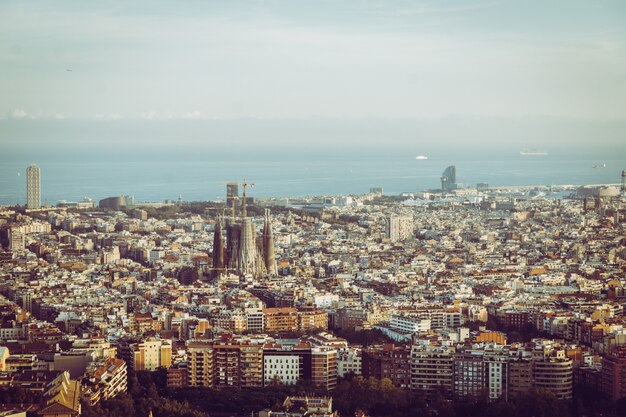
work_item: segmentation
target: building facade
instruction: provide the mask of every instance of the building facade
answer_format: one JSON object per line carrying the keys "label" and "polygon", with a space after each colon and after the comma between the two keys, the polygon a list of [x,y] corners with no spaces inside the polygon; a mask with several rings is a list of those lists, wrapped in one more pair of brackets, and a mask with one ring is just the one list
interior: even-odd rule
{"label": "building facade", "polygon": [[413,218],[410,216],[401,216],[393,215],[386,218],[386,237],[392,242],[396,242],[405,240],[409,238],[413,235],[413,231],[414,227],[413,222]]}
{"label": "building facade", "polygon": [[41,188],[40,173],[40,169],[37,165],[33,164],[28,167],[26,172],[27,180],[27,202],[26,206],[30,209],[39,209],[41,206]]}

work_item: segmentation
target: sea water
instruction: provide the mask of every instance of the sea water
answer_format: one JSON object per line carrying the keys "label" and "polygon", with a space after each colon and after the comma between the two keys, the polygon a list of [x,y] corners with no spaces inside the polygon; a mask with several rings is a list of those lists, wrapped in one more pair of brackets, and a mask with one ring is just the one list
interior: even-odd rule
{"label": "sea water", "polygon": [[[294,154],[277,158],[270,155],[261,155],[257,158],[248,160],[220,158],[199,160],[117,160],[113,157],[94,161],[77,160],[70,157],[58,160],[40,162],[42,199],[53,205],[59,200],[77,201],[87,196],[95,200],[122,194],[135,196],[135,201],[161,201],[181,197],[187,201],[218,200],[225,198],[225,182],[245,180],[256,185],[247,192],[254,197],[294,197],[315,195],[364,194],[372,187],[381,187],[390,195],[440,187],[440,175],[447,165],[456,165],[457,181],[470,187],[481,181],[493,186],[518,185],[594,184],[618,183],[623,161],[617,160],[604,160],[606,168],[591,168],[596,161],[591,158],[561,159],[548,156],[528,157],[516,155],[506,158],[489,159],[474,155],[452,158],[440,156],[418,161],[411,155],[373,158],[369,155],[347,154],[324,159],[307,159]],[[24,203],[26,194],[25,173],[27,161],[5,161],[0,168],[0,204]]]}
{"label": "sea water", "polygon": [[[426,139],[394,144],[392,140],[370,141],[364,147],[324,141],[324,132],[318,132],[320,145],[309,138],[304,142],[281,143],[267,139],[252,144],[212,137],[200,144],[181,138],[172,129],[158,137],[159,130],[134,130],[132,139],[144,134],[149,140],[119,139],[126,129],[89,133],[94,139],[81,141],[81,125],[72,130],[17,131],[19,139],[7,139],[5,134],[0,145],[0,204],[24,204],[26,197],[25,167],[34,162],[41,168],[41,203],[55,204],[60,200],[77,201],[87,197],[95,200],[118,195],[133,195],[136,202],[157,202],[181,198],[186,201],[224,200],[226,182],[242,182],[244,178],[255,185],[247,191],[251,197],[296,197],[316,195],[366,194],[371,187],[382,187],[388,195],[439,188],[441,174],[448,165],[456,165],[457,181],[467,187],[486,182],[492,186],[583,184],[619,183],[621,171],[626,167],[626,156],[619,152],[611,152],[594,145],[572,149],[551,147],[545,156],[522,156],[518,144],[502,146],[461,147],[432,143]],[[427,160],[415,160],[416,155],[427,155]],[[39,140],[29,141],[35,135]]]}

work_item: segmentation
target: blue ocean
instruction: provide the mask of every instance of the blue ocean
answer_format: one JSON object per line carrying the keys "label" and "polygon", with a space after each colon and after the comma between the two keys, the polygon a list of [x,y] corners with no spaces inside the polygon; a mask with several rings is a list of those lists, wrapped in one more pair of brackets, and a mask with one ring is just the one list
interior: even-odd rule
{"label": "blue ocean", "polygon": [[[455,164],[458,180],[470,187],[481,181],[493,185],[586,184],[618,183],[623,161],[605,159],[606,168],[591,168],[598,162],[588,157],[574,160],[549,157],[526,157],[514,155],[507,159],[485,160],[476,157],[457,158],[431,157],[427,160],[416,161],[413,154],[403,157],[370,158],[347,155],[342,158],[310,161],[287,155],[283,158],[242,161],[238,160],[208,159],[201,161],[93,161],[87,162],[72,160],[39,162],[41,173],[42,199],[51,204],[63,199],[73,201],[88,197],[96,199],[122,194],[133,195],[136,201],[160,201],[181,197],[187,201],[212,200],[224,199],[226,182],[246,180],[256,185],[249,192],[251,196],[266,197],[294,197],[311,195],[363,194],[371,187],[383,187],[387,195],[439,187],[440,174],[448,164]],[[25,195],[25,162],[8,162],[0,167],[0,204],[24,203]]]}
{"label": "blue ocean", "polygon": [[[248,193],[253,197],[296,197],[316,195],[364,194],[372,187],[383,187],[387,195],[438,188],[440,175],[447,166],[456,165],[457,181],[469,187],[484,182],[494,186],[620,183],[621,170],[626,168],[626,155],[590,145],[587,149],[583,144],[571,149],[545,144],[546,156],[522,156],[518,144],[454,147],[449,143],[371,140],[360,146],[344,146],[325,140],[324,132],[317,132],[320,138],[319,143],[309,137],[301,144],[269,139],[264,143],[250,143],[243,140],[208,140],[200,144],[171,130],[159,136],[156,130],[142,131],[133,130],[132,139],[127,140],[119,133],[126,130],[87,132],[98,139],[77,141],[82,134],[79,126],[67,131],[23,129],[3,132],[0,159],[0,204],[24,204],[26,196],[25,170],[29,164],[36,163],[41,169],[42,202],[53,204],[60,200],[76,201],[86,197],[96,200],[122,194],[135,196],[135,202],[157,202],[180,197],[186,201],[224,200],[226,182],[248,180],[256,185]],[[135,139],[142,135],[155,137],[155,141]],[[15,131],[21,138],[13,140],[7,137]],[[427,155],[427,160],[416,160],[417,155]]]}

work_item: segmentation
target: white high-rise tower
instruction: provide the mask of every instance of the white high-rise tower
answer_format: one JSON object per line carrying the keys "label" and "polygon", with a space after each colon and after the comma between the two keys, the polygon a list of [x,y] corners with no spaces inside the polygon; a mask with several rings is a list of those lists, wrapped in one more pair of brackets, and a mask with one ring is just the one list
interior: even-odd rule
{"label": "white high-rise tower", "polygon": [[27,208],[32,209],[37,209],[41,207],[41,200],[40,177],[40,169],[36,164],[31,164],[27,169],[26,173],[27,175]]}

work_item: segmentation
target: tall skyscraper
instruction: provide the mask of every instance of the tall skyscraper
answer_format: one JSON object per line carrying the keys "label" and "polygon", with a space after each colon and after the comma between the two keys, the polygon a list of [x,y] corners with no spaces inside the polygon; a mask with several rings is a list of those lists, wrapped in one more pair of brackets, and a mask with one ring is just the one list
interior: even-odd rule
{"label": "tall skyscraper", "polygon": [[456,167],[453,165],[447,167],[442,174],[441,179],[441,185],[442,191],[448,191],[453,190],[457,188],[456,177]]}
{"label": "tall skyscraper", "polygon": [[40,169],[36,164],[31,164],[27,169],[27,208],[32,209],[37,209],[41,207],[41,200],[40,177]]}

